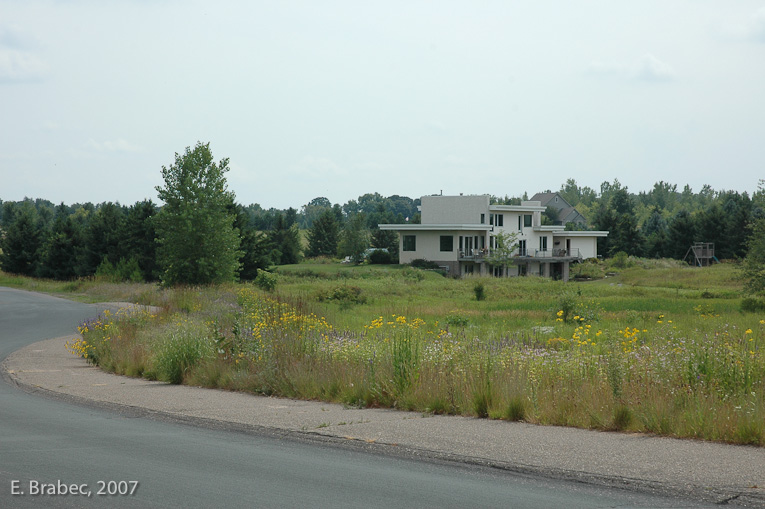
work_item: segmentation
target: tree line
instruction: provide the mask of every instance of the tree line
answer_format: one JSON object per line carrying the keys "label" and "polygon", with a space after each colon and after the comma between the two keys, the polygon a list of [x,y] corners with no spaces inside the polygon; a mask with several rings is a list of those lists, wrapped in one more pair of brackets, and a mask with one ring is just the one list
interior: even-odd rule
{"label": "tree line", "polygon": [[257,204],[245,206],[236,202],[235,195],[227,189],[225,175],[228,170],[228,160],[214,161],[208,144],[198,144],[177,157],[172,165],[162,168],[165,185],[156,189],[163,206],[146,199],[129,206],[113,202],[56,205],[45,199],[0,202],[0,269],[9,273],[62,280],[98,275],[119,280],[180,282],[193,284],[232,279],[253,280],[261,270],[278,265],[297,263],[305,256],[348,257],[359,263],[369,248],[380,249],[379,263],[396,263],[398,254],[397,233],[378,229],[378,224],[418,221],[418,200],[397,196],[384,197],[378,193],[366,194],[344,204],[332,204],[327,198],[317,197],[298,209],[264,209]]}
{"label": "tree line", "polygon": [[[419,222],[419,200],[397,195],[386,197],[371,192],[341,205],[319,196],[298,209],[263,209],[259,204],[241,205],[226,187],[227,158],[215,163],[208,144],[199,144],[176,156],[174,163],[161,169],[165,185],[157,188],[162,207],[149,199],[127,206],[115,203],[56,205],[44,199],[0,202],[0,267],[4,272],[63,280],[98,275],[124,280],[196,283],[234,279],[254,280],[259,271],[278,265],[297,263],[304,257],[345,257],[359,263],[373,249],[372,262],[395,263],[398,258],[398,234],[377,228],[379,224]],[[658,181],[649,192],[632,193],[617,180],[602,183],[598,192],[569,178],[557,192],[588,219],[587,229],[610,231],[609,236],[599,239],[599,253],[607,257],[622,252],[635,256],[683,259],[693,242],[713,242],[719,259],[744,259],[751,249],[753,228],[765,219],[765,192],[761,186],[751,197],[747,192],[717,191],[706,185],[697,193],[687,185],[680,191],[676,185]],[[518,197],[491,197],[492,203],[519,203],[529,195]],[[571,223],[567,228],[582,228]]]}

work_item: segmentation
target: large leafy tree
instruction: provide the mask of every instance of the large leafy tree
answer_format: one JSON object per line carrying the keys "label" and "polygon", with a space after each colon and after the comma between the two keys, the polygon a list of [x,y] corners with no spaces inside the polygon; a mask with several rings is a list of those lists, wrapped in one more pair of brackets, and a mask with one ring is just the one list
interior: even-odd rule
{"label": "large leafy tree", "polygon": [[198,142],[193,149],[187,147],[184,154],[176,154],[174,163],[168,167],[162,167],[162,174],[165,184],[156,188],[159,198],[165,203],[157,215],[156,228],[158,247],[157,254],[162,273],[161,280],[164,285],[189,284],[214,284],[235,280],[240,267],[241,250],[239,231],[233,226],[235,217],[226,206],[234,200],[234,193],[228,190],[225,173],[229,171],[227,157],[215,163],[209,145]]}

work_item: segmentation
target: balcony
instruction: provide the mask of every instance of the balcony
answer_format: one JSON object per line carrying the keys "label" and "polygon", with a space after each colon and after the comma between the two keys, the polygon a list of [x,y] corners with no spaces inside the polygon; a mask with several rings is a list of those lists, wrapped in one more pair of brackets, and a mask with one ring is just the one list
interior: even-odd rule
{"label": "balcony", "polygon": [[517,257],[521,258],[538,259],[558,259],[563,260],[567,259],[570,260],[582,258],[578,248],[566,249],[556,249],[550,250],[527,250],[519,251]]}
{"label": "balcony", "polygon": [[[527,261],[537,259],[543,259],[553,261],[569,261],[582,259],[578,248],[573,248],[569,250],[565,249],[541,250],[518,250],[514,255],[516,259],[523,259]],[[475,249],[466,251],[459,251],[458,261],[471,261],[479,263],[483,263],[491,254],[491,250],[485,249]]]}

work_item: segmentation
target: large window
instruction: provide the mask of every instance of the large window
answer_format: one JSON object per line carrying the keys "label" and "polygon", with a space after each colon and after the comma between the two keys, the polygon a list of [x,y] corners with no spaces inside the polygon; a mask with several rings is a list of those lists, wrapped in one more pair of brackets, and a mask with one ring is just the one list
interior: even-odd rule
{"label": "large window", "polygon": [[416,251],[416,235],[403,235],[403,251]]}
{"label": "large window", "polygon": [[453,251],[453,244],[454,236],[440,236],[440,251],[445,252],[449,252]]}
{"label": "large window", "polygon": [[541,237],[540,238],[540,251],[547,251],[547,237],[545,236]]}
{"label": "large window", "polygon": [[495,214],[495,225],[498,226],[503,226],[503,214]]}
{"label": "large window", "polygon": [[527,214],[525,215],[524,216],[524,227],[531,227],[532,225],[532,216],[531,214]]}

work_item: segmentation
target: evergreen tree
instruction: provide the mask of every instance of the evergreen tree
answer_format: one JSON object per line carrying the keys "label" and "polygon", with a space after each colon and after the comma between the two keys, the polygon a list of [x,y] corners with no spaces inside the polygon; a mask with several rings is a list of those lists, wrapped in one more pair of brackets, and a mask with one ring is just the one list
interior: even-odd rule
{"label": "evergreen tree", "polygon": [[655,206],[649,217],[643,225],[642,232],[646,239],[646,245],[645,256],[653,258],[661,258],[667,256],[668,245],[667,224],[660,211],[659,207]]}
{"label": "evergreen tree", "polygon": [[292,264],[299,263],[301,256],[301,246],[299,232],[297,224],[293,223],[288,226],[286,217],[281,214],[277,214],[275,228],[267,233],[268,243],[271,250],[271,258],[276,265]]}
{"label": "evergreen tree", "polygon": [[157,207],[150,199],[135,203],[129,210],[125,217],[123,245],[125,258],[135,260],[145,281],[152,281],[158,279],[159,273],[156,258],[156,232],[154,224],[154,217],[157,213]]}
{"label": "evergreen tree", "polygon": [[197,143],[193,150],[187,147],[183,155],[176,153],[174,163],[168,167],[162,167],[162,174],[165,184],[156,188],[160,199],[165,204],[157,215],[155,224],[158,242],[157,255],[164,285],[187,284],[210,284],[234,281],[239,270],[241,256],[239,232],[233,226],[235,217],[228,211],[227,205],[234,200],[234,193],[228,190],[225,173],[229,171],[227,157],[215,163],[208,144]]}
{"label": "evergreen tree", "polygon": [[673,217],[668,226],[668,243],[669,241],[668,252],[669,256],[676,259],[683,259],[689,249],[696,240],[696,226],[692,217],[686,210],[682,209]]}
{"label": "evergreen tree", "polygon": [[366,225],[366,221],[364,214],[358,213],[349,218],[341,234],[338,249],[338,253],[340,257],[349,257],[354,263],[359,264],[364,260],[364,253],[369,246],[368,231]]}
{"label": "evergreen tree", "polygon": [[37,212],[33,204],[28,201],[24,201],[15,208],[11,221],[4,236],[0,241],[0,248],[2,252],[0,256],[0,266],[4,272],[29,276],[35,276],[38,269],[44,239]]}
{"label": "evergreen tree", "polygon": [[614,212],[602,201],[596,205],[592,220],[592,224],[595,230],[608,231],[609,235],[605,237],[597,237],[597,248],[598,252],[607,255],[609,254],[612,241],[612,233],[616,226],[617,219]]}
{"label": "evergreen tree", "polygon": [[85,270],[87,274],[95,274],[97,267],[105,260],[115,266],[120,259],[124,257],[122,250],[122,244],[125,236],[124,227],[125,220],[124,212],[119,204],[109,202],[100,205],[90,219],[85,236]]}
{"label": "evergreen tree", "polygon": [[645,240],[637,225],[637,220],[634,215],[626,213],[619,216],[615,226],[609,235],[610,239],[609,255],[612,256],[619,252],[624,252],[631,256],[642,256],[643,254]]}
{"label": "evergreen tree", "polygon": [[42,276],[59,280],[67,280],[84,275],[83,256],[83,236],[81,227],[74,219],[66,206],[62,203],[56,209],[54,222],[44,253],[40,272]]}
{"label": "evergreen tree", "polygon": [[726,230],[726,217],[719,203],[715,202],[707,208],[696,213],[696,230],[698,241],[708,243],[714,243],[716,253],[718,258],[729,258],[731,254],[729,247],[725,242]]}
{"label": "evergreen tree", "polygon": [[254,280],[257,276],[259,269],[267,269],[271,264],[271,251],[269,247],[267,238],[252,227],[246,209],[240,205],[232,202],[228,207],[230,213],[234,214],[235,218],[234,227],[240,232],[241,242],[241,247],[243,254],[241,261],[241,267],[239,273],[239,277],[244,280]]}
{"label": "evergreen tree", "polygon": [[[751,231],[748,242],[748,250],[741,266],[742,274],[745,280],[745,288],[753,294],[765,296],[765,217],[758,217],[752,222]],[[755,197],[759,208],[765,209],[765,180],[759,180],[759,190]]]}
{"label": "evergreen tree", "polygon": [[325,256],[334,256],[337,252],[339,236],[339,228],[336,216],[332,209],[326,209],[314,222],[308,233],[308,257]]}

